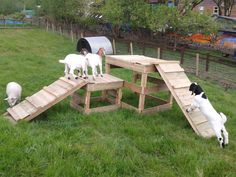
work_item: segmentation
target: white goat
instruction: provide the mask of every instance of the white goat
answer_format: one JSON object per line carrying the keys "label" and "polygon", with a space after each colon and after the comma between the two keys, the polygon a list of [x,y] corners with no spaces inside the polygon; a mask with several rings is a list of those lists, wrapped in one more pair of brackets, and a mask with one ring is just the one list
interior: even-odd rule
{"label": "white goat", "polygon": [[[226,116],[222,113],[217,113],[208,99],[200,86],[196,83],[192,83],[189,88],[189,91],[192,91],[192,94],[196,94],[195,95],[193,102],[190,107],[186,109],[187,112],[191,112],[193,110],[197,108],[201,109],[200,110],[205,116],[208,120],[211,125],[216,136],[220,144],[220,147],[223,148],[229,143],[228,136],[228,132],[227,132],[225,127],[224,124],[227,120]],[[223,133],[223,138],[222,136]]]}
{"label": "white goat", "polygon": [[6,90],[7,98],[3,99],[7,101],[10,107],[13,107],[14,105],[19,103],[21,99],[22,88],[18,83],[14,82],[9,82],[6,87]]}
{"label": "white goat", "polygon": [[[79,76],[80,78],[80,69],[82,69],[82,71],[83,75],[82,73],[83,78],[87,78],[88,77],[87,68],[87,61],[85,57],[86,56],[74,54],[70,54],[66,56],[64,60],[59,60],[59,63],[61,63],[65,64],[65,69],[64,71],[65,75],[70,74],[76,79],[78,79]],[[74,73],[75,68],[78,72],[78,76],[77,77]],[[67,78],[70,79],[70,77]]]}
{"label": "white goat", "polygon": [[103,48],[99,48],[98,52],[95,54],[89,53],[85,50],[80,51],[84,54],[84,55],[86,58],[88,62],[88,67],[89,65],[92,69],[92,73],[94,81],[96,79],[94,78],[98,75],[97,70],[97,66],[99,66],[100,74],[101,77],[103,77],[102,64],[102,56],[105,55],[105,49]]}

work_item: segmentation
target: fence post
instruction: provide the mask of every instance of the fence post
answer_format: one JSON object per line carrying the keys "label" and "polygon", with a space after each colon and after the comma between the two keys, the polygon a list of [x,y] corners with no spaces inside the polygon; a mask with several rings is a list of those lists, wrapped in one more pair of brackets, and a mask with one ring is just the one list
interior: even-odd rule
{"label": "fence post", "polygon": [[84,36],[83,32],[80,33],[80,38],[83,38]]}
{"label": "fence post", "polygon": [[113,54],[116,54],[116,47],[115,40],[114,37],[112,41],[113,47]]}
{"label": "fence post", "polygon": [[62,29],[61,24],[59,27],[60,35],[64,34],[62,33]]}
{"label": "fence post", "polygon": [[196,76],[200,75],[199,74],[199,54],[197,52],[196,57]]}
{"label": "fence post", "polygon": [[142,43],[142,54],[145,55],[145,49],[146,51],[145,45],[146,44]]}
{"label": "fence post", "polygon": [[74,41],[73,33],[73,30],[72,23],[71,24],[71,33],[70,31],[72,42]]}
{"label": "fence post", "polygon": [[49,30],[49,26],[48,21],[47,19],[46,26],[46,30],[48,31]]}
{"label": "fence post", "polygon": [[53,34],[55,32],[54,25],[54,23],[52,23],[52,28]]}
{"label": "fence post", "polygon": [[160,59],[161,57],[161,51],[159,47],[157,49],[157,58]]}
{"label": "fence post", "polygon": [[210,63],[209,58],[209,53],[207,53],[206,62],[206,68],[205,69],[207,73],[209,70],[209,61]]}
{"label": "fence post", "polygon": [[180,58],[181,56],[180,63],[181,64],[185,63],[184,62],[184,54],[185,50],[183,46],[181,49],[181,54]]}
{"label": "fence post", "polygon": [[130,54],[133,55],[133,44],[134,43],[130,42]]}

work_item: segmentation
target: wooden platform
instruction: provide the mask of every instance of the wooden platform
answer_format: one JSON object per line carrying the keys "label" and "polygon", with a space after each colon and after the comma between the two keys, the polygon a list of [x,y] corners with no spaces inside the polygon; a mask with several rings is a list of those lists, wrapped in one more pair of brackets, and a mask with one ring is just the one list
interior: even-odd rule
{"label": "wooden platform", "polygon": [[34,118],[54,105],[64,99],[71,94],[82,87],[88,83],[84,80],[80,78],[77,80],[69,80],[64,77],[59,78],[59,79],[48,86],[44,87],[43,89],[29,97],[28,97],[23,101],[15,106],[11,108],[8,108],[6,114],[5,112],[5,117],[12,121],[13,122],[17,122],[21,120],[26,120],[28,121]]}
{"label": "wooden platform", "polygon": [[[101,112],[114,110],[120,107],[122,92],[121,88],[123,87],[123,80],[108,74],[104,74],[103,77],[97,77],[94,81],[91,75],[88,79],[88,84],[81,88],[86,91],[85,92],[83,96],[78,93],[74,92],[72,96],[71,105],[74,108],[81,112],[88,114],[92,112]],[[95,101],[103,102],[105,101],[110,103],[110,105],[92,108],[91,109],[90,103]],[[102,91],[102,96],[96,97],[91,97],[91,93],[95,91]]]}
{"label": "wooden platform", "polygon": [[[132,82],[124,81],[124,87],[129,89],[135,93],[139,94],[139,102],[138,107],[129,104],[122,101],[122,107],[125,108],[132,109],[140,113],[151,113],[162,110],[170,108],[172,105],[172,95],[169,93],[169,98],[166,100],[150,95],[161,91],[165,91],[169,92],[168,87],[166,86],[165,82],[161,79],[152,77],[149,74],[156,72],[155,64],[161,63],[165,63],[167,61],[152,58],[140,55],[107,55],[106,58],[106,72],[109,73],[112,68],[120,67],[128,69],[133,71]],[[156,102],[157,106],[145,108],[145,104],[146,98],[150,99]],[[179,63],[176,61],[170,61],[170,63]],[[138,80],[140,80],[140,84],[136,84]]]}
{"label": "wooden platform", "polygon": [[175,99],[184,114],[194,131],[199,135],[203,137],[210,137],[214,136],[214,133],[208,121],[205,117],[200,111],[199,109],[198,109],[191,113],[187,113],[186,110],[190,105],[193,101],[194,97],[189,90],[189,87],[191,83],[187,76],[186,75],[183,68],[178,64],[172,63],[165,63],[167,64],[162,64],[156,65],[156,67],[158,71],[164,80]]}

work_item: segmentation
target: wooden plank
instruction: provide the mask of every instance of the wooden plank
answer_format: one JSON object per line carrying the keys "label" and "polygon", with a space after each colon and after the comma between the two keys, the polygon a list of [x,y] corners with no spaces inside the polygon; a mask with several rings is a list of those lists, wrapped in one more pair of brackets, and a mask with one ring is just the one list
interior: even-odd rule
{"label": "wooden plank", "polygon": [[170,83],[172,87],[177,88],[184,88],[187,87],[188,89],[191,84],[192,83],[188,80],[186,79],[182,79],[176,78],[174,79],[169,80],[168,78],[168,80]]}
{"label": "wooden plank", "polygon": [[28,116],[29,116],[29,114],[24,108],[21,103],[17,104],[16,106],[12,107],[12,110],[18,115],[20,119],[22,119]]}
{"label": "wooden plank", "polygon": [[[77,84],[79,84],[74,81],[68,79],[64,77],[62,77],[58,80],[64,81],[64,82],[69,84],[73,86],[74,88]],[[79,79],[78,80],[79,82]]]}
{"label": "wooden plank", "polygon": [[67,90],[71,90],[73,87],[73,85],[72,85],[67,82],[60,80],[55,81],[53,84],[55,84]]}
{"label": "wooden plank", "polygon": [[169,73],[165,73],[165,75],[168,80],[179,79],[184,79],[189,80],[189,79],[185,73],[186,72],[171,72]]}
{"label": "wooden plank", "polygon": [[146,95],[146,99],[147,98],[154,101],[158,102],[160,104],[164,104],[169,103],[167,101],[157,97],[150,95]]}
{"label": "wooden plank", "polygon": [[69,90],[65,90],[67,89],[61,87],[55,83],[56,84],[52,84],[48,86],[43,88],[44,90],[53,95],[57,97],[59,97],[67,92]]}
{"label": "wooden plank", "polygon": [[[197,127],[197,128],[199,131],[200,132],[204,134],[205,130],[213,129],[211,127],[211,126],[209,122],[204,122],[206,123],[199,124]],[[206,132],[205,135],[206,136],[207,136]]]}
{"label": "wooden plank", "polygon": [[107,105],[109,106],[105,106],[94,108],[90,108],[89,114],[90,113],[95,112],[104,112],[117,110],[119,107],[118,105]]}
{"label": "wooden plank", "polygon": [[172,64],[161,64],[159,65],[162,70],[166,73],[171,72],[181,72],[185,70],[178,64],[174,64],[176,63]]}
{"label": "wooden plank", "polygon": [[44,105],[40,99],[40,98],[33,96],[29,97],[25,97],[27,98],[25,99],[38,109],[42,107],[44,106],[42,105]]}
{"label": "wooden plank", "polygon": [[36,112],[37,110],[37,108],[35,107],[26,100],[25,99],[22,103],[21,101],[21,105],[23,109],[29,113],[29,115],[30,115]]}
{"label": "wooden plank", "polygon": [[112,82],[104,84],[105,83],[93,84],[88,84],[86,90],[89,91],[95,91],[106,90],[115,89],[123,87],[123,81],[118,81],[120,82]]}
{"label": "wooden plank", "polygon": [[21,118],[20,117],[12,108],[8,108],[7,111],[15,121],[19,121]]}
{"label": "wooden plank", "polygon": [[129,83],[131,82],[124,81],[124,87],[129,89],[133,91],[133,92],[140,93],[141,93],[141,87],[134,84],[135,83]]}
{"label": "wooden plank", "polygon": [[48,103],[46,104],[48,104],[56,100],[56,97],[48,92],[44,90],[40,90],[37,94],[44,100]]}
{"label": "wooden plank", "polygon": [[133,110],[134,110],[138,112],[139,111],[138,108],[135,107],[131,105],[124,102],[121,102],[121,107],[126,109]]}
{"label": "wooden plank", "polygon": [[144,109],[144,110],[141,112],[145,114],[149,114],[156,113],[157,111],[161,111],[171,108],[172,105],[169,103],[165,103],[167,104],[160,105],[153,107]]}

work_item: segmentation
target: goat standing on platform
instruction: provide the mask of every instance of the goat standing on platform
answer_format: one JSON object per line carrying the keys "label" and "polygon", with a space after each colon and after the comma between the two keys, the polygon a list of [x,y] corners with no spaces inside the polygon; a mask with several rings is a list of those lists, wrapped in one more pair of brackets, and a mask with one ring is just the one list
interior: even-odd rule
{"label": "goat standing on platform", "polygon": [[[66,56],[64,60],[59,60],[59,63],[61,63],[65,64],[65,69],[64,71],[65,75],[70,74],[76,79],[78,79],[79,76],[80,78],[80,69],[82,69],[82,74],[83,72],[82,76],[83,78],[87,78],[88,77],[87,68],[87,61],[85,57],[86,56],[74,54],[70,54]],[[74,73],[74,70],[78,70],[78,75],[77,77]],[[70,77],[67,78],[70,79]]]}
{"label": "goat standing on platform", "polygon": [[95,77],[98,76],[97,69],[97,65],[99,68],[100,72],[100,76],[103,77],[102,66],[102,56],[105,55],[105,49],[103,48],[99,48],[98,52],[95,54],[89,53],[85,50],[83,50],[81,51],[86,58],[88,63],[88,67],[89,65],[92,69],[93,78],[95,81]]}
{"label": "goat standing on platform", "polygon": [[[195,96],[193,102],[190,107],[185,110],[188,112],[190,112],[197,108],[201,109],[200,110],[208,120],[212,127],[213,131],[214,131],[218,141],[219,141],[221,149],[222,148],[223,148],[229,143],[228,138],[228,132],[227,132],[225,127],[224,124],[227,120],[226,116],[222,113],[217,113],[216,110],[215,110],[200,86],[196,83],[192,83],[189,88],[189,92],[190,90]],[[223,138],[222,136],[223,133]]]}

